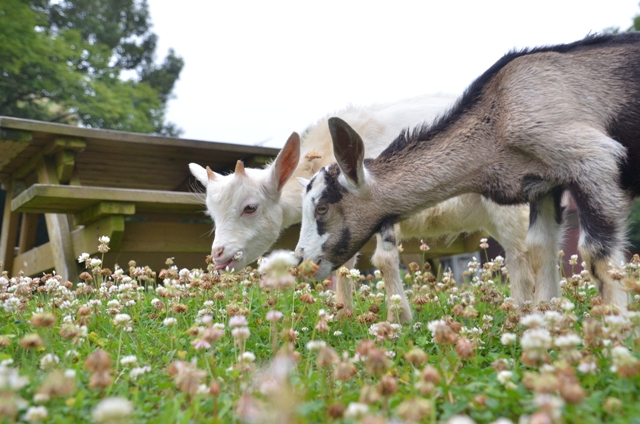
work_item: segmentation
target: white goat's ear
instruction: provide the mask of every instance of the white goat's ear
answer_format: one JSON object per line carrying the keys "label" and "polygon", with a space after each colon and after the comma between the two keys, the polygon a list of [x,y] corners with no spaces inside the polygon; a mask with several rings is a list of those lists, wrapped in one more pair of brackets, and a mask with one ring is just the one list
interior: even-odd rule
{"label": "white goat's ear", "polygon": [[336,117],[331,117],[328,121],[329,128],[333,143],[333,151],[338,165],[348,182],[355,188],[362,186],[365,182],[364,167],[364,144],[361,138],[356,131],[351,128],[346,122],[341,119]]}
{"label": "white goat's ear", "polygon": [[293,132],[278,155],[271,167],[271,174],[269,183],[270,187],[275,193],[279,193],[284,185],[289,179],[297,167],[300,157],[300,136],[295,132]]}
{"label": "white goat's ear", "polygon": [[219,177],[220,175],[213,172],[207,165],[206,169],[199,165],[194,163],[190,163],[189,168],[193,176],[206,188],[211,180],[212,181]]}
{"label": "white goat's ear", "polygon": [[306,188],[310,182],[310,180],[302,177],[297,177],[296,179],[300,185],[304,188]]}

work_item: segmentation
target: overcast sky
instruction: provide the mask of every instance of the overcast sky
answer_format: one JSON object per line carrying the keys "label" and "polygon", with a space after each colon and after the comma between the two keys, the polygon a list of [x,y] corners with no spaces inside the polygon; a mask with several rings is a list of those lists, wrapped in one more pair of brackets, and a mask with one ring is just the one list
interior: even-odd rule
{"label": "overcast sky", "polygon": [[281,147],[292,130],[300,131],[326,114],[351,104],[364,105],[437,92],[459,94],[480,74],[510,49],[571,42],[613,25],[627,29],[640,9],[637,0],[547,0],[525,1],[512,0],[362,1],[320,1],[148,0],[155,33],[159,36],[158,60],[162,59],[171,46],[186,63],[174,92],[177,97],[169,102],[168,119],[184,129],[184,138]]}

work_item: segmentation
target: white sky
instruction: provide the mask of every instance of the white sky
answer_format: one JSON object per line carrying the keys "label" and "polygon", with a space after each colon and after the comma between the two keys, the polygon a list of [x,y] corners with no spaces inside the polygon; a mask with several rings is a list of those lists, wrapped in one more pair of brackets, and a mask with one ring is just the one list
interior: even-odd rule
{"label": "white sky", "polygon": [[459,94],[478,76],[510,49],[571,42],[611,26],[630,27],[633,16],[640,12],[637,0],[542,0],[530,1],[509,0],[365,1],[189,0],[148,0],[154,31],[159,37],[158,61],[171,46],[187,62],[173,92],[178,96],[169,102],[168,119],[184,129],[184,138],[281,147],[292,130],[300,131],[324,115],[350,104],[365,105],[370,103],[396,100],[421,94],[440,92]]}

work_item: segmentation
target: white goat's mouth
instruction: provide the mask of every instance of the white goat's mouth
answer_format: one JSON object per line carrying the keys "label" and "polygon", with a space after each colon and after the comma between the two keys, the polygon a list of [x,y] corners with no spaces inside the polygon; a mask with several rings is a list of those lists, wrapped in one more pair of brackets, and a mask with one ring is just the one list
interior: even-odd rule
{"label": "white goat's mouth", "polygon": [[227,261],[223,263],[218,264],[216,261],[216,264],[215,269],[218,270],[229,268],[229,269],[233,268],[233,265],[235,262],[233,258],[232,258]]}

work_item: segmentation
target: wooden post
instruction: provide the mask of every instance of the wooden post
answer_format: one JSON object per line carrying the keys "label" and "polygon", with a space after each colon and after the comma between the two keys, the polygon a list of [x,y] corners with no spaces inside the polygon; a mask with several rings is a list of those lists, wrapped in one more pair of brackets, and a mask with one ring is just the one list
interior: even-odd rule
{"label": "wooden post", "polygon": [[[56,272],[64,279],[74,282],[78,282],[78,267],[74,253],[70,230],[69,220],[66,214],[45,214],[45,218]],[[41,165],[37,168],[38,180],[42,184],[60,184],[57,175],[57,170],[55,161],[51,158],[45,157]]]}
{"label": "wooden post", "polygon": [[21,254],[33,248],[35,244],[36,238],[37,227],[38,219],[38,214],[24,213],[23,212],[21,220],[20,233],[18,246],[19,246],[18,254]]}
{"label": "wooden post", "polygon": [[15,255],[15,250],[18,232],[19,220],[20,213],[11,212],[11,201],[14,196],[14,185],[13,181],[9,181],[6,185],[7,189],[6,197],[3,214],[2,230],[0,237],[0,262],[4,262],[4,269],[11,277],[13,261]]}

